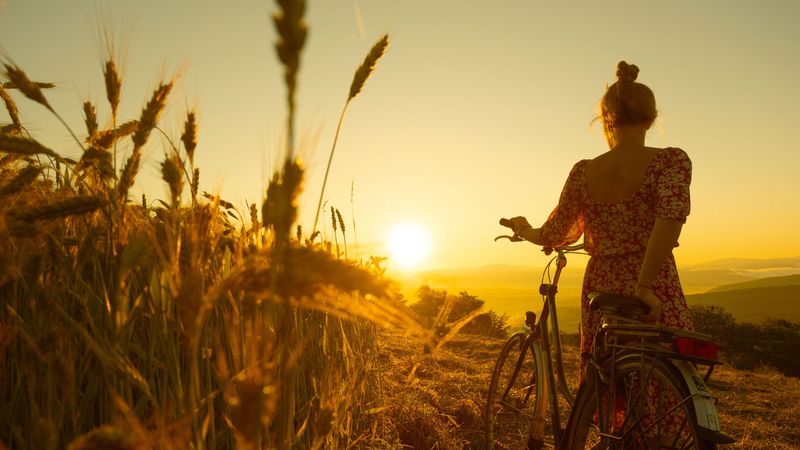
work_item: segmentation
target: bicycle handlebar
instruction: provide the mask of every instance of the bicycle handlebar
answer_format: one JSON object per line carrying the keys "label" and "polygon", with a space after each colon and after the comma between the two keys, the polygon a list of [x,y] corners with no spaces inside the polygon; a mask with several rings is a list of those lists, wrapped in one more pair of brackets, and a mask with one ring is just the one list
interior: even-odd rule
{"label": "bicycle handlebar", "polygon": [[512,229],[513,231],[514,227],[513,223],[510,219],[502,218],[499,220],[499,224],[502,226],[504,226]]}
{"label": "bicycle handlebar", "polygon": [[[504,238],[508,239],[513,242],[519,242],[525,240],[519,236],[518,232],[515,228],[514,224],[510,219],[502,218],[498,221],[500,225],[511,229],[513,232],[513,236],[501,235],[496,237],[494,241]],[[577,251],[585,249],[583,243],[572,245],[567,245],[554,248],[547,246],[543,246],[542,250],[546,255],[550,255],[554,250],[560,253],[564,252],[564,253]]]}

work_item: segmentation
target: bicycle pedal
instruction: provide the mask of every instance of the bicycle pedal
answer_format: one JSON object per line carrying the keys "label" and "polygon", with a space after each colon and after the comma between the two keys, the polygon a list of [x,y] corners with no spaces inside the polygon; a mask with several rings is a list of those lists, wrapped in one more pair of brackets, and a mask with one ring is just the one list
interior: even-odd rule
{"label": "bicycle pedal", "polygon": [[526,311],[525,316],[525,324],[530,327],[532,328],[535,326],[536,320],[536,315],[534,312],[530,311]]}

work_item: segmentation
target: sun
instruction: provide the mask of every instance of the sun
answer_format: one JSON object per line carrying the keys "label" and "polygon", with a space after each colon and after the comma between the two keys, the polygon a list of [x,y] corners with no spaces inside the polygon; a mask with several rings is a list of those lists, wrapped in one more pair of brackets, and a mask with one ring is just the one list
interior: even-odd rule
{"label": "sun", "polygon": [[430,253],[432,247],[432,243],[430,235],[428,231],[419,225],[412,223],[403,223],[395,226],[389,234],[388,247],[392,261],[395,261],[401,267],[405,269],[410,269],[416,266],[426,258]]}

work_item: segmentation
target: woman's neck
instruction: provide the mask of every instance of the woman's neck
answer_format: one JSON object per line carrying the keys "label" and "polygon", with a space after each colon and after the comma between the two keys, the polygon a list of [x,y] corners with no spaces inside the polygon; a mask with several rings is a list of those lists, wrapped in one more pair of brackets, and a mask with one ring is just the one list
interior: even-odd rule
{"label": "woman's neck", "polygon": [[613,151],[620,150],[639,149],[645,147],[645,140],[647,129],[643,127],[624,127],[617,130],[615,137],[615,144],[609,149]]}

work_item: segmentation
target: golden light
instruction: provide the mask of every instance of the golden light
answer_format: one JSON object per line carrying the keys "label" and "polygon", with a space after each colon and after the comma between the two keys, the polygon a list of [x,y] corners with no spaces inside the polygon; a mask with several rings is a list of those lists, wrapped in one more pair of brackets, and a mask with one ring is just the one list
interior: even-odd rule
{"label": "golden light", "polygon": [[388,247],[390,254],[391,260],[397,262],[402,268],[409,269],[417,265],[425,259],[430,253],[432,247],[432,243],[430,233],[422,227],[413,223],[404,223],[394,227],[389,234]]}

